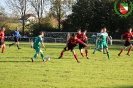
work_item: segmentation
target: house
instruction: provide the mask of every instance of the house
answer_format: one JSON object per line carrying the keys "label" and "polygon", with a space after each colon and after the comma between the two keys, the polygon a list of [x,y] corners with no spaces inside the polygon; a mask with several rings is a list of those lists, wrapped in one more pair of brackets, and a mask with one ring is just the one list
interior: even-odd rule
{"label": "house", "polygon": [[27,24],[38,22],[37,21],[37,19],[35,15],[33,14],[26,14],[26,15],[22,17],[19,19],[19,23],[23,23],[23,18],[26,25]]}

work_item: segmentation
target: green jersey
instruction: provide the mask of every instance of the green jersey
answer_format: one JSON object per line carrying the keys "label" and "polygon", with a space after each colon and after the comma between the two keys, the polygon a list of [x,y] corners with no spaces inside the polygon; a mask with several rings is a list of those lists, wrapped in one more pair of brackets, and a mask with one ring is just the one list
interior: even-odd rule
{"label": "green jersey", "polygon": [[38,36],[33,39],[34,45],[34,47],[40,47],[40,43],[42,43],[42,38],[39,36]]}
{"label": "green jersey", "polygon": [[108,33],[102,33],[101,38],[102,39],[101,42],[106,42],[107,41]]}

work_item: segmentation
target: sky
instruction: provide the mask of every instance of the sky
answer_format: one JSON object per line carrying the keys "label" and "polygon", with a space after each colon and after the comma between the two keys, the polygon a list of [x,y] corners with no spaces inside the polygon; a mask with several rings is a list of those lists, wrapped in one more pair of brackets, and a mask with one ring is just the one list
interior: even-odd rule
{"label": "sky", "polygon": [[5,8],[5,12],[7,13],[11,13],[11,12],[7,6],[6,2],[5,1],[7,0],[0,0],[0,5]]}
{"label": "sky", "polygon": [[8,8],[5,1],[7,0],[0,0],[0,5],[5,8],[5,11],[8,12]]}

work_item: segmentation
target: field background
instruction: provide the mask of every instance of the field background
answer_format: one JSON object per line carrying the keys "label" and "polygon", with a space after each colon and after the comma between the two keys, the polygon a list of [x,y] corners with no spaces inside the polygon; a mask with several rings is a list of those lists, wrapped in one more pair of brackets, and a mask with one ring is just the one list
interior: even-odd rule
{"label": "field background", "polygon": [[9,48],[8,45],[11,42],[6,42],[6,50],[4,54],[0,53],[0,88],[133,88],[133,52],[131,52],[131,56],[129,56],[125,55],[127,51],[125,51],[119,58],[117,55],[122,47],[124,46],[120,45],[116,45],[110,46],[109,47],[111,58],[112,59],[108,60],[106,54],[103,54],[99,52],[96,52],[96,54],[92,54],[94,47],[94,45],[89,45],[92,47],[89,51],[89,55],[90,59],[82,58],[76,46],[76,52],[78,56],[81,63],[77,63],[73,56],[71,52],[69,51],[65,53],[63,58],[62,59],[58,59],[59,56],[61,51],[65,45],[66,44],[52,43],[46,43],[47,50],[43,52],[45,56],[50,56],[51,60],[49,62],[43,63],[39,54],[38,58],[34,61],[36,62],[32,63],[30,58],[34,55],[35,51],[31,48],[30,47],[29,43],[20,42],[20,47],[23,49],[19,50],[18,50],[16,46],[13,46]]}

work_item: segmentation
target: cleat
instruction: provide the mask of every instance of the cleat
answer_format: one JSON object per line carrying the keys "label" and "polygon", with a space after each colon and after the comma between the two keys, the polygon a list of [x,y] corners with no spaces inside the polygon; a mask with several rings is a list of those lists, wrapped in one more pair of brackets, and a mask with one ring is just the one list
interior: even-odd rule
{"label": "cleat", "polygon": [[32,62],[34,62],[33,58],[31,58]]}
{"label": "cleat", "polygon": [[90,57],[86,56],[87,59],[90,59],[88,58]]}
{"label": "cleat", "polygon": [[43,62],[47,62],[49,60],[44,59]]}
{"label": "cleat", "polygon": [[129,56],[131,55],[129,54],[125,54]]}
{"label": "cleat", "polygon": [[60,57],[57,58],[60,59],[61,59],[61,55]]}
{"label": "cleat", "polygon": [[11,45],[9,43],[9,49]]}
{"label": "cleat", "polygon": [[120,54],[117,55],[120,56]]}
{"label": "cleat", "polygon": [[20,49],[22,48],[17,48]]}
{"label": "cleat", "polygon": [[95,54],[95,51],[92,53]]}
{"label": "cleat", "polygon": [[80,61],[77,61],[77,63],[80,63]]}

